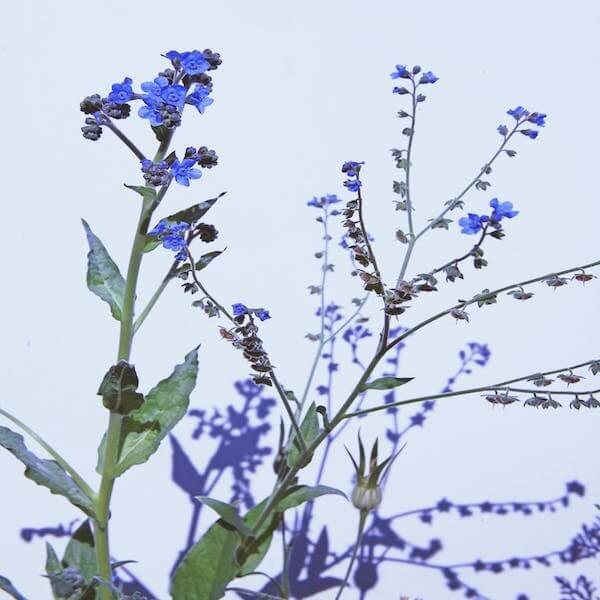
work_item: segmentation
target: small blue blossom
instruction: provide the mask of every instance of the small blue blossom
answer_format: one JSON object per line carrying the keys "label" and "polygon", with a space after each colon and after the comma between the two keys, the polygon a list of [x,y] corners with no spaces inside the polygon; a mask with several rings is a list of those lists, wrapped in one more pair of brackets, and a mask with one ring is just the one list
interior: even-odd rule
{"label": "small blue blossom", "polygon": [[176,260],[184,260],[187,256],[185,234],[189,228],[189,224],[184,222],[173,222],[163,219],[155,226],[153,230],[148,233],[149,236],[156,237],[161,240],[163,248],[177,252]]}
{"label": "small blue blossom", "polygon": [[535,112],[528,116],[527,121],[532,123],[540,127],[544,127],[545,125],[545,120],[547,116],[547,114]]}
{"label": "small blue blossom", "polygon": [[201,85],[197,85],[193,92],[186,97],[185,102],[193,106],[201,113],[203,113],[205,108],[211,105],[215,101],[209,97],[210,89],[206,86]]}
{"label": "small blue blossom", "polygon": [[111,92],[108,95],[108,100],[117,104],[123,104],[133,99],[134,95],[132,87],[132,79],[128,77],[125,77],[122,83],[116,83],[112,84]]}
{"label": "small blue blossom", "polygon": [[358,192],[360,187],[361,187],[362,183],[360,180],[356,179],[349,179],[344,182],[344,185],[349,191],[354,192]]}
{"label": "small blue blossom", "polygon": [[404,78],[409,79],[411,76],[405,65],[401,65],[397,64],[395,68],[395,71],[390,74],[391,79]]}
{"label": "small blue blossom", "polygon": [[163,76],[159,76],[151,82],[146,82],[142,83],[141,88],[146,94],[141,97],[148,106],[157,106],[159,103],[164,102],[173,106],[179,107],[183,106],[185,100],[186,90],[184,86],[180,85],[172,85],[167,78]]}
{"label": "small blue blossom", "polygon": [[498,133],[502,135],[502,136],[506,136],[508,133],[508,128],[506,125],[502,124],[500,125],[499,125],[497,129]]}
{"label": "small blue blossom", "polygon": [[513,109],[508,109],[507,114],[511,116],[516,120],[529,116],[529,112],[522,106],[517,106],[517,107]]}
{"label": "small blue blossom", "polygon": [[459,220],[458,223],[461,228],[461,232],[465,234],[475,234],[479,232],[482,228],[483,224],[489,220],[487,216],[481,216],[473,213],[469,213],[467,217],[464,217]]}
{"label": "small blue blossom", "polygon": [[178,183],[184,186],[189,186],[190,179],[198,179],[201,177],[202,173],[200,169],[194,168],[196,161],[192,159],[184,159],[180,161],[176,159],[171,166],[171,173],[177,182]]}
{"label": "small blue blossom", "polygon": [[499,222],[505,217],[511,219],[519,214],[519,211],[514,211],[512,202],[504,202],[500,203],[497,198],[493,198],[489,203],[490,207],[494,209],[491,216],[491,220],[495,222]]}
{"label": "small blue blossom", "polygon": [[148,119],[152,126],[160,126],[163,122],[163,116],[158,104],[154,105],[150,105],[144,104],[139,108],[138,113],[139,116],[144,119]]}
{"label": "small blue blossom", "polygon": [[197,75],[206,71],[210,68],[210,64],[203,53],[197,50],[180,53],[176,51],[169,51],[164,55],[172,62],[175,67],[181,66],[186,74],[191,75]]}
{"label": "small blue blossom", "polygon": [[520,130],[520,134],[521,133],[531,139],[535,139],[537,138],[539,133],[537,130],[527,129]]}
{"label": "small blue blossom", "polygon": [[244,304],[240,303],[236,303],[232,305],[233,316],[235,317],[240,316],[247,314],[248,314],[248,309]]}
{"label": "small blue blossom", "polygon": [[429,71],[422,74],[419,80],[419,83],[424,84],[433,84],[439,80],[439,78],[432,73],[433,72]]}
{"label": "small blue blossom", "polygon": [[256,316],[262,321],[264,321],[271,318],[269,311],[264,309],[259,309],[255,311]]}
{"label": "small blue blossom", "polygon": [[361,167],[364,163],[364,161],[360,162],[354,161],[346,161],[342,166],[342,172],[347,174],[350,177],[357,177]]}

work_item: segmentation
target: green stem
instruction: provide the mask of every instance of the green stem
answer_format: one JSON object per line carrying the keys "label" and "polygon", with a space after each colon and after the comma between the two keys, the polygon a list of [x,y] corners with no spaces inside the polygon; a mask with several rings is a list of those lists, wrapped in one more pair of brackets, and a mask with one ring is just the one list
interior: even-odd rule
{"label": "green stem", "polygon": [[135,334],[141,326],[145,320],[168,285],[172,278],[171,276],[167,275],[163,280],[135,321],[133,325],[133,333]]}
{"label": "green stem", "polygon": [[52,456],[56,461],[72,478],[93,502],[96,500],[96,493],[70,464],[55,450],[36,433],[24,423],[6,411],[0,408],[0,414],[7,418],[25,432]]}
{"label": "green stem", "polygon": [[[110,560],[109,529],[108,524],[110,513],[110,503],[115,480],[114,471],[119,457],[122,420],[122,416],[116,413],[111,412],[106,437],[106,446],[102,476],[97,505],[97,518],[94,523],[98,576],[107,581],[111,581],[112,577]],[[146,236],[152,212],[152,201],[144,200],[136,230],[127,273],[122,312],[117,360],[129,361],[130,357],[133,335],[133,320],[137,283],[146,240]],[[101,600],[111,600],[112,596],[110,589],[102,587],[99,591]]]}
{"label": "green stem", "polygon": [[359,549],[361,545],[363,536],[365,523],[368,512],[361,509],[360,514],[358,527],[357,538],[353,550],[346,574],[335,598],[335,600],[339,600],[348,582]]}

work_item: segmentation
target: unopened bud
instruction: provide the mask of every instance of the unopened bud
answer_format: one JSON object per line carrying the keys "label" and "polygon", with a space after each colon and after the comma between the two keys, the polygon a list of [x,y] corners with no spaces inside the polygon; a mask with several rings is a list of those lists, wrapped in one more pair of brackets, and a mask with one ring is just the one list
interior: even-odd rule
{"label": "unopened bud", "polygon": [[381,504],[382,498],[382,492],[381,488],[378,484],[373,488],[362,483],[356,485],[351,494],[351,500],[354,506],[361,511],[369,512],[374,510]]}

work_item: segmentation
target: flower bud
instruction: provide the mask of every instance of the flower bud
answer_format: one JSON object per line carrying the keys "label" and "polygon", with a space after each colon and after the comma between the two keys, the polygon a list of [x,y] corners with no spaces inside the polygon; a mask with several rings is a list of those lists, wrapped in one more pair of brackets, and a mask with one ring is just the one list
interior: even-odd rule
{"label": "flower bud", "polygon": [[368,486],[365,481],[355,486],[351,494],[351,501],[354,506],[361,511],[368,512],[375,510],[381,503],[382,499],[382,492],[381,488],[378,484],[373,488]]}

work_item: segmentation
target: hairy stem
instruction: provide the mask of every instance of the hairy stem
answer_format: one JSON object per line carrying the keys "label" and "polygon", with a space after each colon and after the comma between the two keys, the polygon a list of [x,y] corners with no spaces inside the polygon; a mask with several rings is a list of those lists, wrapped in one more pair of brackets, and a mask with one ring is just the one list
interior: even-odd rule
{"label": "hairy stem", "polygon": [[[119,458],[122,416],[117,413],[111,412],[106,437],[106,446],[104,458],[103,470],[97,505],[97,517],[94,523],[98,575],[106,581],[112,581],[112,577],[110,561],[109,530],[110,503],[115,479],[114,470]],[[133,321],[137,283],[152,209],[151,201],[144,200],[142,206],[131,252],[126,280],[120,329],[117,360],[129,361],[130,357],[133,335]],[[103,587],[98,591],[102,600],[111,600],[112,592],[107,588]]]}

